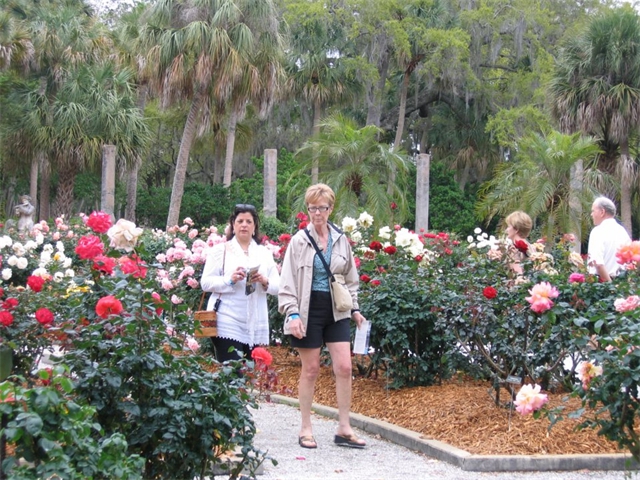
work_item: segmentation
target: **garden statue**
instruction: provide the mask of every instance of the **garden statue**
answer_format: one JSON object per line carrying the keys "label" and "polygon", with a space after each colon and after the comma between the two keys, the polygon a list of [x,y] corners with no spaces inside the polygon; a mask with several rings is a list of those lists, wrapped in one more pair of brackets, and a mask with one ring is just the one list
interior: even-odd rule
{"label": "garden statue", "polygon": [[34,225],[33,216],[35,212],[35,207],[31,203],[31,197],[28,195],[22,195],[20,198],[21,203],[16,206],[15,210],[15,214],[19,217],[17,227],[19,233],[30,233]]}

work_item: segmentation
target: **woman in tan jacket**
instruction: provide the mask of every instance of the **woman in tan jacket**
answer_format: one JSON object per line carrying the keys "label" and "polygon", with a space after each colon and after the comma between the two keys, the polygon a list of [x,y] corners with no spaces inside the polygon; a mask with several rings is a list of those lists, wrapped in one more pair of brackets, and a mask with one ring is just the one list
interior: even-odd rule
{"label": "woman in tan jacket", "polygon": [[[352,390],[352,373],[350,335],[350,320],[354,320],[359,328],[365,319],[358,309],[357,293],[359,279],[348,237],[328,220],[335,202],[335,194],[329,186],[322,184],[315,184],[306,191],[305,200],[310,217],[310,226],[294,235],[287,249],[282,266],[279,295],[279,311],[286,316],[284,333],[292,336],[291,345],[297,349],[301,359],[302,367],[299,383],[299,399],[302,421],[299,436],[299,445],[304,448],[318,448],[312,430],[311,413],[315,384],[320,368],[320,352],[325,343],[330,353],[336,381],[336,389],[339,417],[339,424],[334,440],[336,445],[357,448],[365,448],[365,442],[355,435],[349,420]],[[315,242],[329,266],[331,273],[344,275],[354,306],[350,311],[340,312],[333,305],[327,272],[311,240]]]}

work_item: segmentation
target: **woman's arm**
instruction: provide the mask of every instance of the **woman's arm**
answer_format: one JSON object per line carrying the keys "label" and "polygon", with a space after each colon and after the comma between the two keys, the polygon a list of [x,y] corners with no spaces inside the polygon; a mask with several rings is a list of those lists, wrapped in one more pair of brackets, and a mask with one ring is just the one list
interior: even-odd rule
{"label": "woman's arm", "polygon": [[233,291],[233,286],[230,275],[224,275],[223,268],[224,258],[226,245],[223,244],[221,247],[217,246],[212,249],[207,255],[200,283],[202,290],[207,292],[226,293]]}

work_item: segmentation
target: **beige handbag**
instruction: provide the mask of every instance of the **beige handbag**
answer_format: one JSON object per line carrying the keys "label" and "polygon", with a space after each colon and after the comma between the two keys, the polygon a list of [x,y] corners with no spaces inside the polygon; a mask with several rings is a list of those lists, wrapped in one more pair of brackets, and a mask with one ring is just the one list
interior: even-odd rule
{"label": "beige handbag", "polygon": [[[194,312],[195,333],[194,334],[195,337],[213,337],[217,336],[217,310],[219,309],[221,293],[219,294],[214,306],[214,310],[202,310],[202,307],[206,292],[202,292],[201,299],[199,305],[198,310]],[[223,261],[222,272],[224,276],[224,267],[226,259],[226,245],[223,255]]]}
{"label": "beige handbag", "polygon": [[348,289],[343,275],[339,274],[333,274],[333,278],[330,282],[330,286],[331,290],[334,307],[340,312],[349,311],[353,308],[353,301],[350,293]]}

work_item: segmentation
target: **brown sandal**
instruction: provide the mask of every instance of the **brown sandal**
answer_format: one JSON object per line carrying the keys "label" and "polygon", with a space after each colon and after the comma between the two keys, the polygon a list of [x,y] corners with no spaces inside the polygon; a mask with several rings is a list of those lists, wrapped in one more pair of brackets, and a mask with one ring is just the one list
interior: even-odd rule
{"label": "brown sandal", "polygon": [[314,437],[310,435],[306,435],[308,436],[300,436],[299,439],[299,443],[300,447],[310,449],[316,449],[317,447],[317,443]]}

